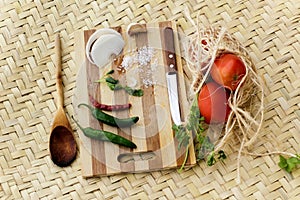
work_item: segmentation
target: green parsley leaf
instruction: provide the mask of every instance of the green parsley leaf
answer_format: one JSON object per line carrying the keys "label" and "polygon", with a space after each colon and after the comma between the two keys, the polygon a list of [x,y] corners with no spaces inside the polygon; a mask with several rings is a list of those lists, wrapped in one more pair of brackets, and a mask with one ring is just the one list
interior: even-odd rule
{"label": "green parsley leaf", "polygon": [[287,165],[287,162],[286,157],[285,159],[282,155],[278,156],[280,157],[280,162],[278,164],[280,168],[285,169],[286,169]]}
{"label": "green parsley leaf", "polygon": [[224,151],[222,150],[221,149],[218,153],[218,160],[225,160],[227,157]]}
{"label": "green parsley leaf", "polygon": [[278,164],[280,168],[285,170],[286,171],[290,173],[295,169],[297,168],[297,167],[300,163],[300,157],[298,154],[297,157],[292,157],[286,158],[281,155],[280,156],[279,155],[280,159],[280,160]]}
{"label": "green parsley leaf", "polygon": [[208,155],[207,160],[207,165],[210,166],[214,165],[216,163],[216,159],[214,157],[214,152],[212,152]]}
{"label": "green parsley leaf", "polygon": [[175,132],[175,137],[178,141],[178,150],[182,148],[183,147],[188,147],[190,138],[190,135],[189,135],[187,130],[186,129],[183,125],[179,125],[179,126],[174,124],[172,127],[172,128]]}

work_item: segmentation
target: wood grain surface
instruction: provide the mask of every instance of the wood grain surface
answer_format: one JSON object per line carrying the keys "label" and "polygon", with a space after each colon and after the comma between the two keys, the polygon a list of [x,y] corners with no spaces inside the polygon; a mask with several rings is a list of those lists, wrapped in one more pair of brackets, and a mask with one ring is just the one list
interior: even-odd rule
{"label": "wood grain surface", "polygon": [[[88,61],[85,55],[85,45],[91,35],[95,30],[88,30],[77,33],[75,42],[76,46],[77,64],[82,66],[78,74],[76,90],[75,95],[76,99],[74,104],[77,112],[77,118],[82,125],[113,132],[133,141],[138,147],[134,150],[119,146],[111,143],[93,140],[86,137],[80,132],[79,134],[81,141],[80,147],[82,168],[82,175],[86,177],[97,175],[107,175],[131,172],[143,172],[174,168],[181,166],[184,159],[185,150],[177,148],[178,143],[174,137],[174,133],[172,129],[173,122],[171,118],[166,80],[166,73],[168,70],[166,55],[167,56],[165,44],[170,42],[174,42],[178,72],[178,83],[181,115],[183,120],[188,115],[188,105],[185,86],[176,24],[168,21],[148,24],[143,24],[148,31],[129,36],[126,32],[127,27],[118,27],[114,29],[121,33],[125,41],[125,46],[121,54],[107,66],[103,68],[99,68]],[[89,103],[88,95],[91,95],[100,102],[107,104],[120,104],[131,103],[133,107],[128,110],[111,112],[110,114],[120,118],[125,118],[138,115],[140,119],[137,124],[129,128],[115,128],[101,123],[94,119],[86,108],[76,108],[79,103]],[[107,87],[105,83],[94,83],[97,80],[111,69],[115,70],[113,77],[119,80],[122,85],[129,84],[133,79],[137,80],[137,87],[142,88],[145,94],[141,97],[134,97],[127,94],[124,90],[112,91]],[[154,52],[150,62],[145,66],[148,71],[140,70],[139,64],[134,64],[124,72],[117,71],[124,57],[143,47],[148,47],[153,48]],[[174,41],[164,38],[163,29],[170,26],[174,32]],[[195,165],[194,146],[191,146],[187,166]],[[154,84],[149,86],[142,83],[145,76]],[[149,76],[149,71],[154,63],[156,68],[152,70]]]}

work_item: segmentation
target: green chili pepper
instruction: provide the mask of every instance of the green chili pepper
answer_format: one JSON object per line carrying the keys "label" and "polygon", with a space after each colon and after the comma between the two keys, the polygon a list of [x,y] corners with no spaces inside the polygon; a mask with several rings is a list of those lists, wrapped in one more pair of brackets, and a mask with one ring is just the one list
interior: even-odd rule
{"label": "green chili pepper", "polygon": [[83,128],[72,116],[73,119],[77,125],[81,130],[84,134],[86,136],[93,139],[104,141],[112,142],[112,143],[127,147],[131,148],[135,148],[137,147],[136,144],[135,144],[129,140],[123,137],[107,131],[100,130],[94,129],[90,127]]}
{"label": "green chili pepper", "polygon": [[86,106],[91,112],[93,116],[94,117],[99,121],[105,124],[116,127],[129,127],[135,124],[139,119],[139,117],[138,116],[127,118],[121,119],[117,118],[105,113],[99,109],[91,106],[84,103],[82,103],[78,105],[78,107],[82,106]]}

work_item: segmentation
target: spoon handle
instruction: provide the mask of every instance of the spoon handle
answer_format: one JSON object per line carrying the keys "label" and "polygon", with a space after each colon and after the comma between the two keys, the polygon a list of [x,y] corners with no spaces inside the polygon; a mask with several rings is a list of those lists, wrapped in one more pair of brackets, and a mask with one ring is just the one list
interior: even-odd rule
{"label": "spoon handle", "polygon": [[56,63],[55,63],[57,68],[56,73],[56,87],[58,95],[57,104],[58,107],[63,107],[64,101],[63,92],[62,77],[61,70],[62,72],[61,55],[61,45],[60,36],[61,35],[57,34],[55,40],[55,47]]}

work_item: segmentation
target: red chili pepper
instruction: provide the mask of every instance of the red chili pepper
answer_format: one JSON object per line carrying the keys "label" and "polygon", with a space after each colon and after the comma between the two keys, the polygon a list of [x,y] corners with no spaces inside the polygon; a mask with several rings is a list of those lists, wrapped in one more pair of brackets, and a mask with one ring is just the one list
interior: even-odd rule
{"label": "red chili pepper", "polygon": [[101,110],[108,111],[113,111],[124,110],[128,109],[133,105],[129,104],[131,103],[125,104],[109,105],[103,104],[97,101],[93,96],[89,95],[91,104],[96,108],[97,108]]}

